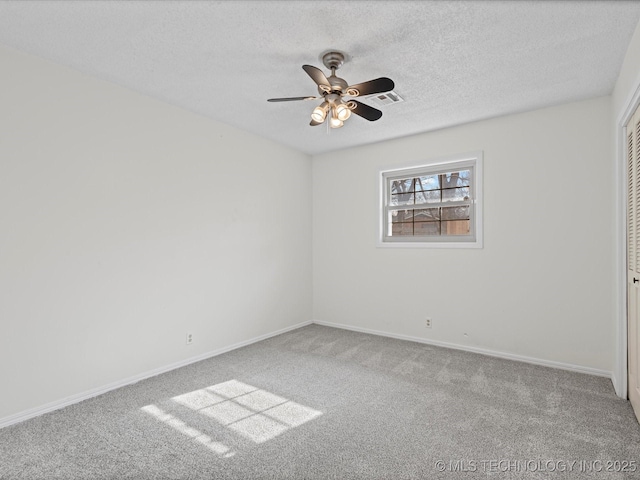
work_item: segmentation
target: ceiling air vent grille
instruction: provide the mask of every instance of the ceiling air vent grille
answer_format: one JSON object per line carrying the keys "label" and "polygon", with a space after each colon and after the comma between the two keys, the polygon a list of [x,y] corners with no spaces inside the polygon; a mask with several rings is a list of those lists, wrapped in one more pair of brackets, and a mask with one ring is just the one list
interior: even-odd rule
{"label": "ceiling air vent grille", "polygon": [[371,96],[363,97],[367,100],[373,105],[378,107],[383,106],[399,103],[404,101],[396,92],[392,91],[388,91],[388,92],[370,95]]}

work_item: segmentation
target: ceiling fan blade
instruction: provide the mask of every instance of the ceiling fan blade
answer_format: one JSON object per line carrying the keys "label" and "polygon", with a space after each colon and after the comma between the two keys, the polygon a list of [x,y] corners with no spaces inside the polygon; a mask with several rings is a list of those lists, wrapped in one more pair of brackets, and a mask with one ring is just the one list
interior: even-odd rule
{"label": "ceiling fan blade", "polygon": [[308,100],[312,100],[317,98],[319,97],[311,96],[308,96],[304,97],[296,97],[278,98],[274,98],[266,100],[269,102],[280,102],[293,101]]}
{"label": "ceiling fan blade", "polygon": [[357,106],[351,110],[352,112],[370,121],[375,121],[382,117],[382,112],[377,109],[356,101],[354,100],[350,100]]}
{"label": "ceiling fan blade", "polygon": [[305,71],[314,81],[318,86],[322,86],[327,87],[330,91],[331,86],[326,76],[321,70],[316,67],[309,65],[304,65],[302,67]]}
{"label": "ceiling fan blade", "polygon": [[382,77],[372,80],[354,85],[348,87],[347,91],[350,96],[351,94],[349,91],[353,89],[359,92],[357,96],[361,96],[373,94],[377,93],[381,93],[389,91],[393,89],[395,85],[393,81],[386,77]]}
{"label": "ceiling fan blade", "polygon": [[325,122],[318,122],[314,120],[311,120],[310,125],[311,126],[316,126],[320,125]]}

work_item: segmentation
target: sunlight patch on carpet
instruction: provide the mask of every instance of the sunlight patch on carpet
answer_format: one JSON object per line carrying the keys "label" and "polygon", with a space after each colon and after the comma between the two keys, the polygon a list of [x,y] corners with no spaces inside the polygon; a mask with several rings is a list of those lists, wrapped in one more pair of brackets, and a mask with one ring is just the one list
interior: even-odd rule
{"label": "sunlight patch on carpet", "polygon": [[[213,420],[218,424],[256,443],[262,443],[286,432],[320,416],[322,412],[300,404],[278,395],[233,379],[228,381],[176,396],[170,399],[174,402]],[[148,405],[141,409],[184,434],[203,444],[220,455],[227,457],[234,454],[229,447],[214,441],[207,435],[175,416],[177,412],[170,414],[153,405]]]}
{"label": "sunlight patch on carpet", "polygon": [[148,405],[140,409],[164,423],[170,426],[179,432],[191,438],[195,441],[203,445],[213,452],[223,457],[230,457],[236,454],[229,447],[219,442],[214,441],[209,436],[194,428],[188,425],[183,421],[171,414],[166,412],[154,405]]}

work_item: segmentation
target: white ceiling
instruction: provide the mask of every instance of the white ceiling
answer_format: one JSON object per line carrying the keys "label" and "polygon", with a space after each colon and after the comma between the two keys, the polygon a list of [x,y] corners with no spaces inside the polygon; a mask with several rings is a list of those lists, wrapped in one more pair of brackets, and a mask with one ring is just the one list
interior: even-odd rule
{"label": "white ceiling", "polygon": [[[311,154],[315,154],[423,132],[482,119],[611,93],[632,34],[640,17],[639,1],[410,1],[315,1],[0,1],[0,43],[23,50],[235,126]],[[266,103],[267,98],[318,94],[315,85],[300,66],[307,63],[324,69],[319,56],[331,48],[346,52],[350,59],[338,72],[350,85],[382,76],[392,77],[404,102],[379,108],[385,113],[379,121],[369,122],[354,115],[338,130],[308,126],[315,102]]]}

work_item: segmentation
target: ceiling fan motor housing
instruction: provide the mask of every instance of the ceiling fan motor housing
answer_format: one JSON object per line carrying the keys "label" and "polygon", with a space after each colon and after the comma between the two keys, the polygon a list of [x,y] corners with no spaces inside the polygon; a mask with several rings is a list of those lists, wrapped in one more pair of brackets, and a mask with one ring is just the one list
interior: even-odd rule
{"label": "ceiling fan motor housing", "polygon": [[326,78],[331,86],[331,91],[324,90],[320,85],[318,88],[319,93],[323,95],[327,93],[336,93],[340,94],[346,90],[349,84],[343,79],[332,74],[332,75]]}
{"label": "ceiling fan motor housing", "polygon": [[342,66],[345,60],[344,53],[332,51],[323,55],[322,59],[325,66],[331,70],[332,74],[327,79],[331,87],[331,91],[328,91],[321,86],[318,87],[319,93],[323,94],[332,93],[336,93],[340,94],[346,90],[349,84],[343,79],[335,75],[335,70]]}

